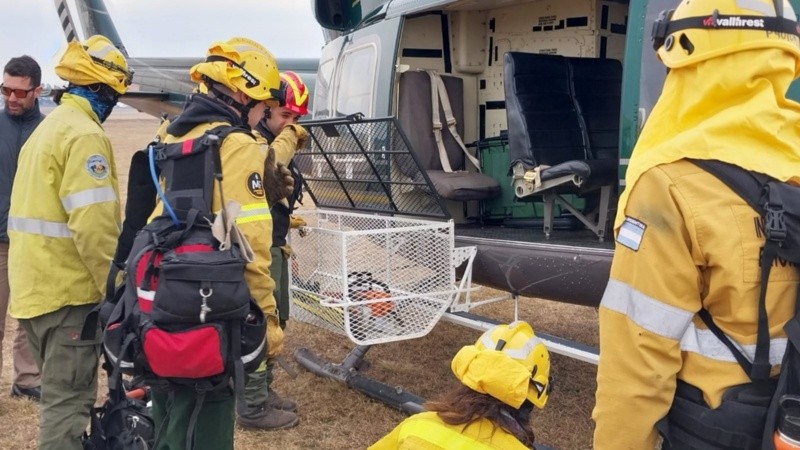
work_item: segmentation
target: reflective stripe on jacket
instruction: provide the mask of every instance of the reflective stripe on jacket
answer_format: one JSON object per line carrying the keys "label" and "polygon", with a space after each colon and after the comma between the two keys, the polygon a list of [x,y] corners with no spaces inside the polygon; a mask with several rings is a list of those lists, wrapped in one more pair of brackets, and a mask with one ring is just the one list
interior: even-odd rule
{"label": "reflective stripe on jacket", "polygon": [[22,148],[12,192],[8,231],[10,239],[9,260],[9,281],[11,288],[9,312],[16,319],[33,318],[70,305],[80,305],[100,302],[105,292],[105,284],[120,229],[120,205],[116,169],[111,145],[87,100],[65,93],[61,103],[37,128]]}
{"label": "reflective stripe on jacket", "polygon": [[435,412],[424,412],[409,417],[402,422],[388,434],[371,446],[368,450],[493,450],[526,450],[529,449],[513,436],[487,419],[482,418],[465,425],[450,425],[443,422]]}
{"label": "reflective stripe on jacket", "polygon": [[[653,449],[657,438],[655,423],[668,413],[678,378],[699,388],[710,406],[716,409],[726,388],[750,381],[729,350],[706,327],[696,313],[702,306],[707,309],[720,329],[752,359],[755,351],[759,289],[759,255],[764,242],[763,228],[759,214],[714,176],[685,160],[654,167],[644,173],[630,193],[626,211],[628,218],[620,227],[609,281],[600,306],[600,353],[596,402],[593,417],[597,424],[594,436],[594,449]],[[778,366],[787,343],[781,326],[792,316],[798,277],[797,270],[788,263],[777,261],[771,271],[766,300],[771,340],[769,361]],[[780,369],[775,365],[773,375]]]}

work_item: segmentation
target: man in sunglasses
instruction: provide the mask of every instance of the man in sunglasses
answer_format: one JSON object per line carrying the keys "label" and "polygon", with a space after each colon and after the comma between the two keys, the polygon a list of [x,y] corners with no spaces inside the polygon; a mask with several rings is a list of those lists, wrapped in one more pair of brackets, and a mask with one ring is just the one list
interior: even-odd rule
{"label": "man in sunglasses", "polygon": [[65,92],[57,97],[58,106],[44,119],[27,140],[19,154],[18,170],[13,185],[8,218],[10,299],[8,314],[19,320],[27,335],[30,347],[42,376],[38,449],[43,450],[83,450],[81,438],[89,422],[89,412],[96,399],[99,341],[82,330],[86,316],[104,296],[108,271],[116,246],[121,223],[118,183],[111,143],[101,126],[132,81],[124,55],[106,37],[97,35],[80,42],[71,41],[55,69],[57,75],[69,83]]}
{"label": "man in sunglasses", "polygon": [[[17,161],[21,147],[44,117],[40,112],[38,98],[41,92],[41,70],[39,64],[29,55],[12,58],[4,67],[2,84],[0,88],[5,108],[0,115],[0,345],[2,345],[9,299],[8,268],[8,258],[9,242],[6,229],[12,183],[16,173]],[[41,377],[28,345],[26,336],[22,327],[17,323],[13,346],[13,374],[11,392],[11,396],[23,396],[38,401],[40,397]],[[2,368],[2,354],[0,354],[0,368]]]}

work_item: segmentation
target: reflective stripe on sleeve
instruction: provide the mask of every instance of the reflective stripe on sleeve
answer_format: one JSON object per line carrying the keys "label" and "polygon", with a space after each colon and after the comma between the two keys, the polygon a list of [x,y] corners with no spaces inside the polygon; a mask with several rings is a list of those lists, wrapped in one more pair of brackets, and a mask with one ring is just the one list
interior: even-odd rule
{"label": "reflective stripe on sleeve", "polygon": [[68,212],[74,209],[86,206],[93,204],[116,200],[117,198],[113,187],[108,186],[106,187],[89,189],[68,195],[62,198],[61,201],[65,211]]}
{"label": "reflective stripe on sleeve", "polygon": [[266,202],[260,202],[241,206],[241,211],[236,220],[236,224],[243,224],[258,221],[267,220],[271,220],[271,212]]}
{"label": "reflective stripe on sleeve", "polygon": [[614,279],[610,279],[601,301],[601,306],[624,315],[641,327],[649,331],[669,339],[678,340],[682,337],[691,323],[694,313],[667,304],[646,295],[634,289],[629,285]]}
{"label": "reflective stripe on sleeve", "polygon": [[8,217],[8,230],[40,235],[57,238],[72,238],[71,233],[66,223],[52,222],[42,220],[26,218]]}
{"label": "reflective stripe on sleeve", "polygon": [[[680,341],[680,350],[698,354],[706,358],[726,362],[737,362],[730,350],[708,329],[696,327],[692,320],[695,314],[667,304],[648,296],[617,280],[609,280],[609,282],[600,305],[624,315],[642,328],[666,338]],[[787,338],[772,338],[770,342],[769,360],[772,365],[780,364],[787,345]],[[742,345],[729,338],[752,363],[757,345]]]}
{"label": "reflective stripe on sleeve", "polygon": [[[736,359],[728,347],[714,335],[711,330],[703,328],[697,328],[692,322],[681,339],[680,346],[682,351],[696,353],[706,358],[719,361],[737,363]],[[771,365],[780,365],[787,345],[787,338],[772,338],[770,342],[769,361]],[[747,358],[751,362],[754,360],[756,345],[741,345],[729,336],[728,337]]]}

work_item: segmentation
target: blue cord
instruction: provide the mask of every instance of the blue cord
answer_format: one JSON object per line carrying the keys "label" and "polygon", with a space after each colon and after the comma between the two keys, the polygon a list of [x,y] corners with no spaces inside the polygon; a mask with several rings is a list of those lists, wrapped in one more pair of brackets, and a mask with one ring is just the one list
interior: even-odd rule
{"label": "blue cord", "polygon": [[175,213],[169,204],[161,188],[155,168],[154,155],[154,147],[152,143],[148,147],[148,153],[150,172],[153,181],[159,198],[161,199],[163,206],[169,215],[176,228],[181,228],[181,225]]}

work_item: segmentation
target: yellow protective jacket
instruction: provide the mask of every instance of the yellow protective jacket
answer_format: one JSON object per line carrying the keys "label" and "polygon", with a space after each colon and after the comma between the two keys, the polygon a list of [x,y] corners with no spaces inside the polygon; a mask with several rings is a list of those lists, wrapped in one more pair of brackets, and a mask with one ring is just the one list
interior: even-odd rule
{"label": "yellow protective jacket", "polygon": [[55,311],[65,306],[97,303],[104,297],[106,280],[120,230],[120,207],[117,174],[111,145],[89,103],[81,97],[64,94],[60,104],[37,128],[22,148],[12,192],[9,216],[9,281],[11,289],[9,312],[16,319],[29,319]]}
{"label": "yellow protective jacket", "polygon": [[495,425],[487,419],[482,418],[465,425],[451,425],[442,421],[436,412],[424,412],[412,416],[406,419],[385,436],[367,449],[370,450],[529,450],[519,440],[502,428]]}
{"label": "yellow protective jacket", "polygon": [[299,136],[304,136],[307,134],[303,127],[295,124],[291,124],[283,128],[276,138],[261,122],[253,133],[260,145],[272,146],[275,151],[276,163],[280,163],[286,165],[291,161],[298,147],[299,140]]}
{"label": "yellow protective jacket", "polygon": [[[760,281],[759,255],[765,240],[759,214],[718,179],[685,159],[716,159],[794,183],[800,179],[800,106],[784,97],[794,74],[794,59],[784,51],[758,49],[715,58],[693,66],[671,70],[660,98],[636,145],[626,177],[626,189],[620,200],[616,225],[616,247],[609,281],[600,306],[600,356],[597,379],[594,449],[654,449],[657,441],[656,423],[668,413],[679,378],[700,389],[711,409],[718,407],[724,390],[750,381],[725,345],[707,329],[696,313],[704,306],[722,331],[752,360],[755,352]],[[771,372],[776,376],[787,341],[781,327],[792,315],[799,276],[796,268],[784,261],[777,261],[771,270],[766,299],[769,323]]]}
{"label": "yellow protective jacket", "polygon": [[[272,231],[272,220],[261,182],[266,154],[264,147],[258,144],[251,134],[235,132],[225,138],[220,148],[220,156],[223,174],[222,187],[226,202],[233,200],[241,204],[242,212],[236,220],[236,224],[248,240],[256,259],[246,265],[245,279],[250,290],[251,295],[267,317],[269,356],[277,356],[283,348],[283,333],[278,324],[275,299],[273,295],[275,284],[270,275]],[[219,120],[225,118],[224,105],[218,105],[207,97],[195,94],[184,112],[166,128],[163,142],[172,143],[200,137],[206,131],[222,125],[230,125],[232,120]],[[222,209],[218,184],[214,184],[212,207],[215,212]],[[160,201],[153,215],[161,215],[162,207]],[[180,135],[172,135],[177,130],[181,131]],[[209,117],[210,121],[203,122],[204,117]]]}

